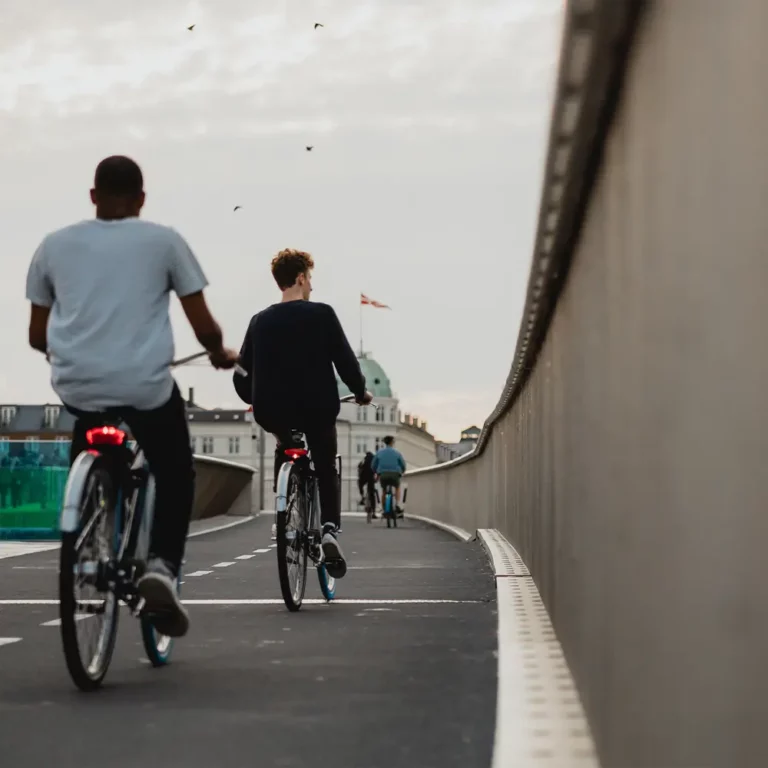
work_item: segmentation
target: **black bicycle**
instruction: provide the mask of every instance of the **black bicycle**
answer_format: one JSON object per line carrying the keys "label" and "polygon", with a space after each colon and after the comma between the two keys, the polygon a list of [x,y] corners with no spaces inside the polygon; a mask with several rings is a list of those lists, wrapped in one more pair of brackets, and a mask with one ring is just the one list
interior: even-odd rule
{"label": "black bicycle", "polygon": [[[278,572],[281,591],[286,607],[291,611],[297,611],[301,608],[306,588],[306,575],[310,559],[316,569],[323,597],[330,603],[336,596],[336,580],[328,572],[323,551],[318,482],[310,454],[306,446],[303,433],[292,429],[289,442],[282,446],[286,459],[280,469],[277,481],[276,510],[276,527]],[[340,497],[342,472],[341,457],[336,455],[337,466],[336,479]],[[349,403],[354,397],[346,396],[340,400]]]}
{"label": "black bicycle", "polygon": [[173,644],[172,638],[157,633],[153,625],[154,617],[143,610],[143,600],[138,596],[137,583],[145,571],[154,514],[155,484],[143,452],[139,446],[130,447],[119,415],[96,418],[86,433],[88,449],[80,453],[71,468],[65,489],[60,524],[62,535],[60,555],[59,588],[61,634],[67,667],[74,682],[82,690],[93,690],[100,685],[110,664],[116,640],[120,601],[126,603],[134,616],[139,618],[143,645],[153,667],[168,664]]}
{"label": "black bicycle", "polygon": [[[75,460],[68,475],[60,518],[61,541],[59,579],[59,607],[61,634],[66,664],[73,681],[81,690],[90,691],[99,687],[107,672],[115,647],[120,601],[124,602],[139,620],[144,647],[150,663],[157,668],[169,662],[173,644],[172,638],[158,633],[153,626],[158,616],[146,613],[136,585],[146,569],[154,516],[155,483],[143,451],[138,445],[129,445],[118,408],[106,414],[94,414],[86,431],[87,450],[82,451]],[[172,363],[174,367],[207,354],[202,352]],[[176,580],[176,589],[180,589],[181,571]],[[248,375],[237,365],[240,375]]]}

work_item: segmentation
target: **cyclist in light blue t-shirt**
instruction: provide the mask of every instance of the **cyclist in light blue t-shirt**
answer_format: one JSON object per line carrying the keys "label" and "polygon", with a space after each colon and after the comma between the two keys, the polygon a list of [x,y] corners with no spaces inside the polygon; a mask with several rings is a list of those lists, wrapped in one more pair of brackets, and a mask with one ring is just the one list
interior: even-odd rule
{"label": "cyclist in light blue t-shirt", "polygon": [[[393,486],[394,490],[397,514],[401,516],[403,511],[400,505],[400,486],[401,478],[406,470],[406,463],[401,453],[393,447],[396,438],[387,435],[384,439],[385,446],[378,451],[374,457],[372,464],[372,469],[379,478],[383,492],[387,486]],[[382,493],[382,506],[384,499],[384,493]]]}

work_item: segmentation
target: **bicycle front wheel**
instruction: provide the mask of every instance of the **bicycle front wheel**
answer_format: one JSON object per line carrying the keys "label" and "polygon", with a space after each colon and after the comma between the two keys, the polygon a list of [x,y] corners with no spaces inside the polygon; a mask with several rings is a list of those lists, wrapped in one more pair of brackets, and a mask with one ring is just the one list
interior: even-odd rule
{"label": "bicycle front wheel", "polygon": [[114,487],[110,475],[98,456],[90,465],[79,461],[73,467],[74,476],[68,487],[79,498],[66,500],[78,504],[79,520],[76,531],[62,532],[59,579],[60,626],[65,658],[69,673],[77,687],[85,691],[91,691],[99,687],[108,669],[113,654],[117,631],[119,608],[117,597],[109,590],[107,570],[114,555],[114,545],[118,529]]}
{"label": "bicycle front wheel", "polygon": [[281,590],[286,607],[291,611],[298,611],[301,607],[306,587],[308,552],[307,519],[307,496],[303,481],[295,466],[288,466],[285,471],[290,473],[287,481],[285,509],[277,511],[277,552],[278,572]]}

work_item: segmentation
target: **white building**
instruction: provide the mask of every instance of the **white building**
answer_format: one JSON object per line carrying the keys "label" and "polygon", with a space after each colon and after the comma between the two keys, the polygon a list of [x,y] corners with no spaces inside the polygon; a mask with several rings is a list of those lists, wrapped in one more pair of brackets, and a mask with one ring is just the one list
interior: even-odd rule
{"label": "white building", "polygon": [[[381,447],[385,436],[393,435],[409,469],[432,465],[437,462],[436,441],[427,430],[427,424],[407,413],[403,419],[399,410],[399,402],[393,392],[388,377],[377,362],[364,353],[358,357],[369,390],[374,396],[374,406],[359,406],[353,403],[342,403],[337,425],[338,451],[342,459],[342,511],[358,511],[357,467],[367,451],[375,452]],[[251,414],[244,410],[203,409],[193,403],[193,393],[190,389],[188,405],[188,417],[193,450],[197,454],[251,464],[257,471],[253,503],[258,504],[263,477],[263,509],[273,508],[273,482],[275,438],[253,423]],[[344,384],[338,381],[340,397],[350,394]]]}

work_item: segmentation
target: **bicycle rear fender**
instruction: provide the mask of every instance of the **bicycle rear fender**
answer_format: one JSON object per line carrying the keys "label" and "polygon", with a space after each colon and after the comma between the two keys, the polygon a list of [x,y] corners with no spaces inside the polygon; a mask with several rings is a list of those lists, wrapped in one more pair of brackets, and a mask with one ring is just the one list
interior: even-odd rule
{"label": "bicycle rear fender", "polygon": [[278,475],[276,499],[275,503],[276,507],[276,512],[284,512],[287,506],[288,484],[291,471],[293,467],[293,462],[287,461],[282,464]]}
{"label": "bicycle rear fender", "polygon": [[98,454],[88,451],[83,451],[77,457],[70,470],[65,487],[59,524],[60,530],[65,533],[72,533],[78,531],[82,495],[88,475],[94,463],[98,458]]}

